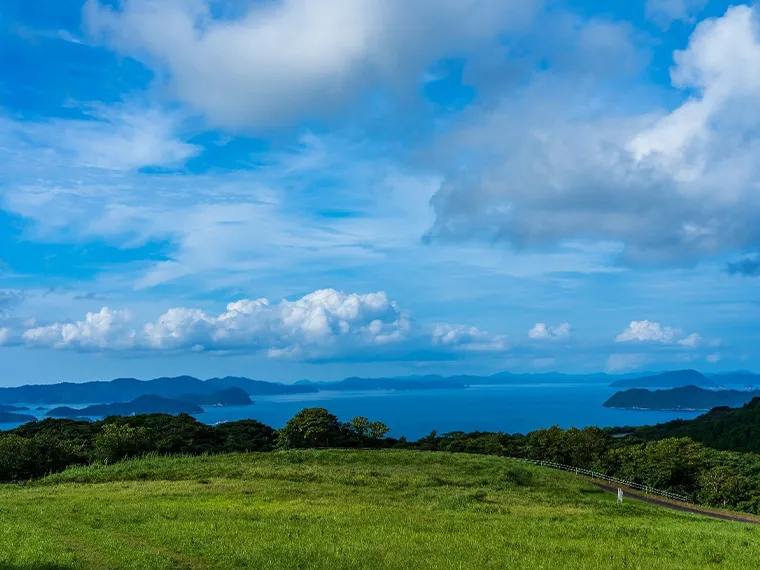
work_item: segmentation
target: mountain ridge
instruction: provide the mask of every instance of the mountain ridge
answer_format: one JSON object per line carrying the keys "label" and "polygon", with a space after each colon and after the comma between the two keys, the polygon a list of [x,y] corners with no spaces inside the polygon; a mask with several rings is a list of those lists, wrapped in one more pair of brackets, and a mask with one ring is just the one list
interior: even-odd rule
{"label": "mountain ridge", "polygon": [[476,385],[506,385],[540,383],[606,383],[614,387],[669,387],[695,383],[682,379],[676,382],[674,378],[685,373],[704,386],[717,387],[716,380],[722,384],[760,385],[760,375],[742,371],[707,376],[694,370],[653,373],[631,373],[616,375],[603,373],[567,374],[558,372],[524,373],[499,372],[489,375],[469,375],[465,374],[446,376],[434,374],[368,378],[350,377],[337,381],[317,382],[309,380],[300,380],[294,383],[282,383],[237,376],[214,377],[204,380],[188,375],[141,380],[134,378],[116,378],[112,380],[45,384],[29,384],[11,387],[0,387],[0,405],[26,404],[65,405],[69,404],[130,402],[141,396],[150,395],[176,399],[189,394],[195,398],[234,388],[241,389],[251,396],[315,393],[321,391],[360,390],[407,390],[460,389]]}

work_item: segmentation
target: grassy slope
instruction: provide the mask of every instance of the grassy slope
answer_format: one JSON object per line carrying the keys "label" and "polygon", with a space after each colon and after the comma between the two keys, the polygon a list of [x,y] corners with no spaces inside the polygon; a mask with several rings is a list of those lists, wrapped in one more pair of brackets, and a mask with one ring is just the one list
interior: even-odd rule
{"label": "grassy slope", "polygon": [[550,568],[754,568],[760,551],[760,528],[671,512],[631,500],[617,507],[614,496],[565,474],[521,465],[502,458],[413,452],[308,451],[187,458],[152,458],[104,467],[76,468],[26,487],[0,486],[0,568],[323,568],[334,570],[349,568],[395,569]]}

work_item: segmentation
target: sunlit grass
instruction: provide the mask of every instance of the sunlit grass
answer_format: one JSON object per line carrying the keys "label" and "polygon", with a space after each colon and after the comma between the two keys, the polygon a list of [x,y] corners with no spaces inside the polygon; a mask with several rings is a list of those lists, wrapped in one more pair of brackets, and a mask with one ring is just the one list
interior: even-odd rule
{"label": "sunlit grass", "polygon": [[498,457],[391,451],[305,451],[204,457],[150,458],[104,466],[71,469],[28,486],[0,486],[0,568],[323,568],[333,570],[353,568],[391,569],[552,568],[756,568],[760,550],[759,528],[677,513],[630,500],[616,506],[615,497],[569,475],[528,466]]}

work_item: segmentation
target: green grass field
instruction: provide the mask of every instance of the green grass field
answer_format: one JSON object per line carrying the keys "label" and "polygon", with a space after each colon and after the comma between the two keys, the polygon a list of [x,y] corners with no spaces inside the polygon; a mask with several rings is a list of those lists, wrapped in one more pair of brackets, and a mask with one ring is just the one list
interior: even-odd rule
{"label": "green grass field", "polygon": [[531,467],[498,457],[391,451],[307,451],[177,458],[150,458],[111,465],[72,469],[27,486],[0,486],[0,569],[55,568],[215,568],[434,569],[519,568],[608,569],[619,568],[688,569],[721,568],[752,569],[760,566],[760,528],[674,512],[631,500],[618,507],[615,497],[567,474]]}

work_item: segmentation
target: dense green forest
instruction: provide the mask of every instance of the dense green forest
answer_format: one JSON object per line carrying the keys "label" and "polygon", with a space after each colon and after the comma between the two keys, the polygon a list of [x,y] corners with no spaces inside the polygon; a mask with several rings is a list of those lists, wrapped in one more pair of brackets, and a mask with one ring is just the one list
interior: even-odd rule
{"label": "dense green forest", "polygon": [[721,450],[760,453],[760,398],[756,398],[739,408],[718,407],[692,420],[677,420],[657,425],[630,429],[632,437],[640,438],[643,442],[670,437],[688,437],[709,447]]}
{"label": "dense green forest", "polygon": [[278,430],[255,420],[243,420],[212,426],[199,422],[189,415],[148,414],[125,417],[113,416],[94,422],[59,419],[31,422],[0,435],[0,481],[21,482],[64,470],[69,466],[116,462],[124,459],[149,455],[196,455],[236,452],[265,452],[277,449],[334,448],[387,448],[484,454],[551,461],[594,470],[613,476],[686,495],[696,503],[760,513],[760,455],[755,454],[760,426],[760,398],[736,410],[717,409],[694,420],[669,423],[642,429],[558,428],[541,429],[525,435],[487,432],[432,434],[415,441],[387,437],[388,426],[362,417],[343,422],[323,408],[305,408]]}

